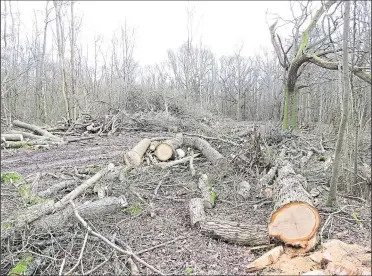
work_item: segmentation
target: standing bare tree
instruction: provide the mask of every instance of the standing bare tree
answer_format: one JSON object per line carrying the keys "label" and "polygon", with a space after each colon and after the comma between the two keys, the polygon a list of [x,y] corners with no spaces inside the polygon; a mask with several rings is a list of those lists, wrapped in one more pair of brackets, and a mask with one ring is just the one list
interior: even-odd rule
{"label": "standing bare tree", "polygon": [[344,140],[345,129],[347,121],[348,115],[349,104],[350,90],[349,67],[348,60],[348,42],[349,36],[350,14],[350,1],[345,1],[344,21],[343,36],[343,48],[342,71],[342,87],[339,88],[343,90],[342,115],[341,120],[339,128],[335,151],[335,158],[332,172],[332,176],[330,184],[330,191],[328,199],[328,205],[335,205],[336,203],[337,184],[338,180],[340,164],[340,159],[342,147]]}

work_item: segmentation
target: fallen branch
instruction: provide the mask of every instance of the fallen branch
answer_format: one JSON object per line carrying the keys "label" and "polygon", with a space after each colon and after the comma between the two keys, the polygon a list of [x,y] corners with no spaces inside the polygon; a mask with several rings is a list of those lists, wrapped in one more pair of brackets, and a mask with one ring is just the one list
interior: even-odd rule
{"label": "fallen branch", "polygon": [[83,255],[87,242],[89,234],[89,232],[87,232],[84,239],[82,247],[80,252],[79,257],[76,263],[66,274],[67,275],[71,274],[78,266],[80,263],[82,259]]}
{"label": "fallen branch", "polygon": [[23,135],[21,134],[1,134],[1,140],[5,142],[6,141],[23,141]]}
{"label": "fallen branch", "polygon": [[196,134],[192,134],[184,133],[185,136],[196,137],[197,137],[207,140],[214,140],[219,141],[230,144],[236,146],[240,146],[240,145],[234,142],[227,140],[219,138],[214,137],[210,137]]}
{"label": "fallen branch", "polygon": [[74,213],[76,217],[80,222],[88,231],[88,232],[97,237],[116,250],[133,258],[140,263],[150,269],[156,273],[160,275],[165,275],[165,274],[161,272],[161,271],[150,265],[144,261],[135,254],[133,252],[127,251],[119,247],[106,238],[100,234],[92,230],[92,229],[88,224],[79,214],[72,200],[69,201],[73,209]]}
{"label": "fallen branch", "polygon": [[177,165],[182,164],[189,162],[192,158],[193,159],[201,154],[195,154],[191,156],[190,156],[177,160],[176,160],[169,162],[160,162],[153,165],[159,167],[161,168],[164,169]]}
{"label": "fallen branch", "polygon": [[220,164],[221,161],[225,159],[220,153],[216,150],[205,140],[201,138],[193,137],[184,137],[184,144],[188,146],[193,147],[201,151],[204,156],[211,162],[216,165]]}

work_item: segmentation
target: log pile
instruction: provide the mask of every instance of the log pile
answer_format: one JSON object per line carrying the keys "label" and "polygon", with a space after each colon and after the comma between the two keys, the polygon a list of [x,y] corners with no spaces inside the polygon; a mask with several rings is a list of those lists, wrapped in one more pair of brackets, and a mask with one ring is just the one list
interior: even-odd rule
{"label": "log pile", "polygon": [[[191,170],[193,170],[192,161],[202,153],[213,165],[221,164],[219,162],[225,158],[205,140],[197,137],[184,137],[183,133],[178,133],[173,137],[162,137],[144,138],[130,150],[123,155],[124,162],[126,166],[132,168],[140,166],[144,161],[148,165],[152,165],[163,169],[185,163],[190,163]],[[194,149],[199,151],[199,153],[194,154]]]}

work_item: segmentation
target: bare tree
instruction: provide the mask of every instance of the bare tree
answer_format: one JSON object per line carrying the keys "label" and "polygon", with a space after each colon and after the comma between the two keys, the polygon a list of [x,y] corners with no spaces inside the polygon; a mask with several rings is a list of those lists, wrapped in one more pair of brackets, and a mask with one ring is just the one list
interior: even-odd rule
{"label": "bare tree", "polygon": [[342,62],[343,66],[342,73],[343,73],[342,78],[343,77],[342,87],[340,87],[343,91],[342,115],[341,122],[339,128],[335,151],[335,158],[332,172],[332,176],[330,184],[330,191],[328,199],[328,205],[335,205],[336,203],[337,185],[339,173],[340,163],[340,158],[342,147],[344,140],[345,129],[347,121],[348,115],[349,104],[350,90],[350,86],[348,58],[348,42],[349,36],[350,14],[350,1],[345,1],[344,21],[343,36],[343,58]]}

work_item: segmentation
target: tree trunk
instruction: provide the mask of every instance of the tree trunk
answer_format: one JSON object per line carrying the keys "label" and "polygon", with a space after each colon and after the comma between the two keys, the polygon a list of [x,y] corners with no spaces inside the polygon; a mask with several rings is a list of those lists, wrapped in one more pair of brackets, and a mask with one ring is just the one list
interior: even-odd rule
{"label": "tree trunk", "polygon": [[311,195],[304,189],[307,188],[307,180],[301,175],[296,174],[290,164],[287,164],[279,170],[277,179],[274,185],[273,202],[274,200],[274,211],[271,216],[269,226],[269,236],[271,237],[278,238],[288,244],[296,246],[307,247],[308,241],[312,239],[317,232],[320,222],[320,217],[318,212],[313,206]]}
{"label": "tree trunk", "polygon": [[[330,184],[330,192],[328,198],[328,205],[336,205],[336,201],[337,185],[339,173],[340,162],[344,137],[345,131],[348,115],[348,110],[350,90],[350,83],[348,65],[348,39],[349,35],[350,13],[350,1],[345,1],[344,23],[343,36],[343,95],[342,112],[341,121],[339,127],[338,134],[335,151],[335,157]],[[342,89],[342,87],[339,88]]]}
{"label": "tree trunk", "polygon": [[151,142],[151,140],[147,138],[146,138],[142,140],[133,148],[133,149],[126,153],[124,157],[125,163],[129,166],[138,166],[142,163],[142,159],[144,154],[148,148]]}

